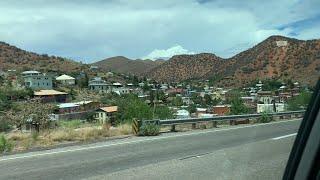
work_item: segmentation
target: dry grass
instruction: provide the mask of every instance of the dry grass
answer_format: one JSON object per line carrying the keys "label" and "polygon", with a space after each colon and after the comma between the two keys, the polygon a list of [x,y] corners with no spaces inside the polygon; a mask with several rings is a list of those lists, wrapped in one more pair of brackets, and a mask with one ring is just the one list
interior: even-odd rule
{"label": "dry grass", "polygon": [[23,133],[19,131],[20,132],[15,132],[9,133],[7,137],[8,137],[9,140],[16,141],[22,141],[29,138],[30,135],[27,133]]}
{"label": "dry grass", "polygon": [[123,124],[114,128],[109,125],[90,127],[79,128],[77,129],[63,128],[52,130],[44,131],[40,132],[36,139],[34,138],[32,133],[12,132],[7,134],[8,139],[14,143],[14,151],[21,151],[36,147],[46,147],[68,142],[76,142],[96,140],[114,136],[127,135],[131,134],[132,132],[131,126],[128,124]]}
{"label": "dry grass", "polygon": [[120,133],[120,134],[125,135],[132,134],[132,126],[128,124],[122,124],[117,127]]}

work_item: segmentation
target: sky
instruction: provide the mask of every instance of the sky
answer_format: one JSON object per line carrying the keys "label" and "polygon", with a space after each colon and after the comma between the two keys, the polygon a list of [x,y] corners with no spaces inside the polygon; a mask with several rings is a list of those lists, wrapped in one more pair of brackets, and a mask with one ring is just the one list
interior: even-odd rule
{"label": "sky", "polygon": [[266,1],[254,0],[142,0],[76,0],[72,1],[56,0],[0,0],[0,40],[23,49],[41,54],[61,56],[88,63],[119,55],[134,59],[155,59],[162,58],[167,59],[174,55],[181,54],[192,54],[204,52],[214,53],[219,56],[227,58],[251,47],[272,35],[281,35],[305,40],[320,38],[320,0],[270,0]]}

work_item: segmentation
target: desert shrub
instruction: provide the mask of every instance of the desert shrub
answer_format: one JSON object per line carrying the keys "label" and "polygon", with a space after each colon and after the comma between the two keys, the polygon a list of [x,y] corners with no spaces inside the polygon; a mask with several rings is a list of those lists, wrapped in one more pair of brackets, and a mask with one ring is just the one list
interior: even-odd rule
{"label": "desert shrub", "polygon": [[268,123],[272,121],[273,120],[271,116],[266,113],[263,113],[261,117],[259,118],[258,122],[263,123]]}
{"label": "desert shrub", "polygon": [[0,136],[0,152],[3,153],[12,151],[13,147],[13,144],[7,139],[6,138],[2,133]]}
{"label": "desert shrub", "polygon": [[160,132],[160,126],[156,124],[152,123],[144,123],[141,127],[140,126],[139,135],[146,136],[155,136],[159,134]]}

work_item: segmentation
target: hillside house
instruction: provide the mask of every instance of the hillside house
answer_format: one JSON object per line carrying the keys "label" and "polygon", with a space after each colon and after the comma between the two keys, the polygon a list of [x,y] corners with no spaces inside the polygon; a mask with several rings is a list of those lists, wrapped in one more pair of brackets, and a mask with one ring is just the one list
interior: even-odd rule
{"label": "hillside house", "polygon": [[123,94],[127,94],[131,92],[130,89],[130,88],[123,86],[121,83],[117,82],[115,83],[113,83],[111,87],[112,88],[108,90],[111,92],[114,92],[118,94],[119,95]]}
{"label": "hillside house", "polygon": [[212,99],[219,99],[223,101],[227,100],[226,99],[226,93],[229,91],[225,90],[221,89],[223,88],[217,88],[211,93]]}
{"label": "hillside house", "polygon": [[192,104],[193,104],[193,102],[190,97],[182,97],[182,100],[183,104],[188,105],[188,106]]}
{"label": "hillside house", "polygon": [[68,98],[68,93],[64,92],[57,91],[55,90],[41,90],[37,91],[34,91],[34,96],[40,98],[41,98],[42,102],[56,102],[63,103],[67,102]]}
{"label": "hillside house", "polygon": [[184,109],[180,109],[182,110],[177,110],[177,112],[175,114],[176,118],[181,119],[190,118],[190,115],[189,111],[188,111]]}
{"label": "hillside house", "polygon": [[99,102],[89,101],[79,101],[81,102],[66,103],[62,103],[57,105],[57,108],[55,112],[58,117],[58,119],[68,120],[77,119],[86,119],[90,113],[92,113],[101,106]]}
{"label": "hillside house", "polygon": [[37,71],[25,71],[21,74],[24,80],[24,83],[25,87],[31,88],[34,89],[52,89],[53,85],[52,80],[52,76],[51,76],[44,74],[41,73]]}
{"label": "hillside house", "polygon": [[216,114],[220,116],[226,115],[230,113],[231,106],[229,105],[215,105],[217,106],[213,106],[212,109],[213,114]]}
{"label": "hillside house", "polygon": [[99,69],[99,67],[94,65],[91,65],[89,69],[92,71],[98,71]]}
{"label": "hillside house", "polygon": [[205,108],[196,108],[196,115],[197,117],[201,117],[201,114],[207,114],[207,109]]}
{"label": "hillside house", "polygon": [[98,109],[95,112],[95,116],[94,114],[95,119],[99,121],[100,123],[104,123],[109,122],[113,125],[115,124],[116,113],[118,112],[118,107],[116,106],[108,106],[106,107],[102,107]]}
{"label": "hillside house", "polygon": [[106,92],[110,90],[110,85],[106,83],[107,82],[100,77],[96,77],[94,78],[91,80],[90,80],[88,85],[90,90],[100,92]]}
{"label": "hillside house", "polygon": [[260,104],[271,104],[274,100],[274,99],[273,95],[271,91],[258,91],[257,94],[257,102]]}
{"label": "hillside house", "polygon": [[283,103],[275,103],[273,104],[257,104],[257,113],[261,113],[265,112],[269,113],[276,112],[281,112],[285,111],[285,104]]}
{"label": "hillside house", "polygon": [[69,86],[75,85],[75,78],[67,75],[65,74],[64,73],[63,75],[56,77],[56,81],[60,84],[62,85]]}

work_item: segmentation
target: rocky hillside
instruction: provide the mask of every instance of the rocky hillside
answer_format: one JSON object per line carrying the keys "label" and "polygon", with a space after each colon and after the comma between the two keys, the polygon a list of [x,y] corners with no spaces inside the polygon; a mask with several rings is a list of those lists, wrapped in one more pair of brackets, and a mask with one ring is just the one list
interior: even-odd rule
{"label": "rocky hillside", "polygon": [[230,85],[240,86],[258,78],[292,79],[307,84],[315,85],[317,80],[320,76],[320,40],[311,40],[305,41],[279,36],[272,36],[254,47],[235,56],[230,58],[230,62],[224,74],[232,73],[233,74]]}
{"label": "rocky hillside", "polygon": [[114,72],[128,74],[143,75],[147,72],[164,62],[163,60],[151,61],[153,60],[142,60],[138,59],[136,60],[132,60],[122,56],[116,56],[99,61],[92,64],[97,66],[101,69],[105,71],[112,71]]}
{"label": "rocky hillside", "polygon": [[170,59],[161,65],[151,70],[148,74],[151,78],[158,81],[169,82],[178,82],[183,80],[192,79],[198,79],[203,77],[207,74],[213,70],[218,70],[223,63],[224,63],[222,59],[218,57],[213,54],[207,53],[201,53],[203,54],[189,55],[178,55],[174,56]]}
{"label": "rocky hillside", "polygon": [[19,71],[25,70],[29,70],[33,69],[45,72],[47,71],[68,72],[72,72],[81,70],[84,66],[77,62],[63,58],[59,57],[45,55],[41,55],[23,50],[16,47],[0,41],[0,67],[3,69],[15,69]]}
{"label": "rocky hillside", "polygon": [[220,77],[219,85],[228,86],[241,86],[253,80],[269,78],[282,79],[291,79],[310,84],[315,84],[320,75],[320,40],[311,40],[305,41],[279,36],[272,36],[255,46],[228,59],[223,59],[211,54],[184,55],[174,56],[166,62],[152,70],[148,74],[150,77],[158,81],[164,81],[168,82],[173,81],[180,81],[190,79],[209,79],[213,77]]}

